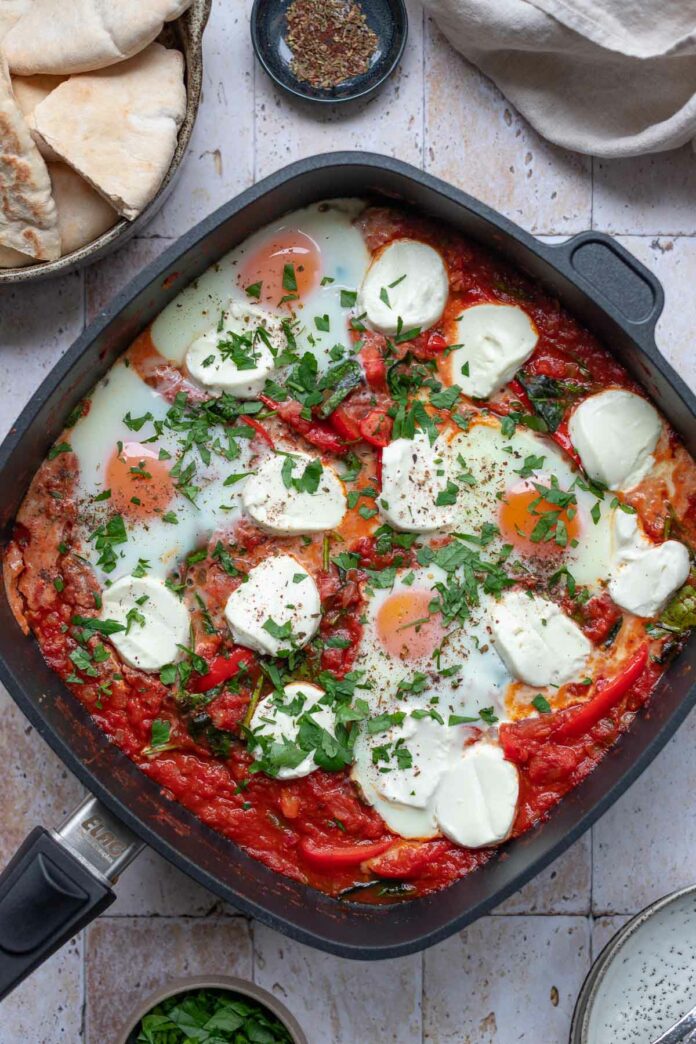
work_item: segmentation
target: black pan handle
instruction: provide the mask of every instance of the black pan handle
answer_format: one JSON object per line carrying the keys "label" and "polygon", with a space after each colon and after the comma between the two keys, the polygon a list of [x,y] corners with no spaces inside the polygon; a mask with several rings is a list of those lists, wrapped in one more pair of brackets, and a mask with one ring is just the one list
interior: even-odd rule
{"label": "black pan handle", "polygon": [[89,796],[71,815],[57,833],[38,826],[29,834],[0,876],[0,1000],[76,933],[116,900],[112,884],[142,847],[141,842],[93,798]]}
{"label": "black pan handle", "polygon": [[664,306],[664,292],[660,282],[636,257],[608,234],[588,230],[558,244],[546,244],[548,252],[554,266],[567,270],[574,280],[587,287],[592,296],[602,300],[606,308],[638,343],[649,351],[655,351],[654,333],[655,326]]}

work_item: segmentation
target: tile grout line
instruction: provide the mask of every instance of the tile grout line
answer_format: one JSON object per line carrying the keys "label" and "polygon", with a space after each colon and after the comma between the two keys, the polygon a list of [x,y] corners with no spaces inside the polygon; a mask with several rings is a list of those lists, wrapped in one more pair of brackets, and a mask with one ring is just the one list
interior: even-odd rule
{"label": "tile grout line", "polygon": [[422,77],[421,94],[422,103],[421,134],[421,167],[424,172],[426,169],[426,150],[427,146],[426,137],[427,130],[426,115],[426,79],[425,68],[426,64],[427,28],[427,19],[424,7],[421,13],[422,35],[421,72]]}
{"label": "tile grout line", "polygon": [[253,115],[252,124],[252,140],[251,144],[252,154],[252,162],[251,166],[252,178],[252,186],[256,184],[257,176],[257,129],[258,115],[256,106],[257,100],[257,92],[258,62],[254,54],[252,56],[252,111]]}

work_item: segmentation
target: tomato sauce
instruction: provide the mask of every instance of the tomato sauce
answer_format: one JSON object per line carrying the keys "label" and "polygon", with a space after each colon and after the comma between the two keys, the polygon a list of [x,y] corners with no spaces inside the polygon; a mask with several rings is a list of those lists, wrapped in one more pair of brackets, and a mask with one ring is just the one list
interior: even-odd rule
{"label": "tomato sauce", "polygon": [[[301,779],[282,782],[249,771],[253,763],[243,740],[244,723],[262,678],[252,654],[234,677],[222,680],[211,699],[195,701],[205,694],[205,676],[192,679],[190,707],[183,707],[159,679],[122,664],[106,641],[108,656],[93,676],[77,675],[70,655],[78,648],[73,620],[76,615],[94,615],[95,580],[85,563],[59,548],[69,546],[77,508],[71,496],[78,461],[69,453],[44,464],[33,485],[6,555],[6,580],[16,615],[35,634],[47,661],[90,712],[98,726],[160,787],[164,796],[179,803],[272,869],[330,894],[367,902],[387,902],[424,895],[442,888],[487,862],[494,849],[466,850],[442,838],[425,842],[403,841],[391,835],[379,815],[362,800],[348,773],[318,770]],[[417,218],[390,210],[370,209],[358,220],[369,249],[377,250],[401,234],[419,238],[439,249],[450,271],[451,297],[441,323],[397,350],[403,366],[434,358],[442,375],[450,365],[444,354],[456,316],[469,304],[490,301],[519,304],[530,314],[540,334],[536,350],[524,369],[525,375],[577,382],[586,394],[610,385],[640,391],[614,358],[544,291],[484,249]],[[520,799],[512,835],[518,836],[542,820],[557,803],[593,769],[647,701],[662,671],[662,640],[655,639],[644,670],[604,717],[583,735],[562,742],[554,740],[554,723],[571,709],[503,725],[498,732],[506,754],[520,769]],[[359,564],[343,576],[324,560],[321,539],[282,538],[281,544],[314,572],[322,599],[322,652],[310,668],[342,678],[351,670],[362,632],[361,570],[410,565],[409,549],[380,549],[372,533],[376,525],[354,518],[341,529],[346,549],[359,555]],[[362,353],[367,385],[353,391],[336,412],[336,424],[308,422],[291,413],[294,407],[267,401],[273,415],[254,436],[268,440],[284,424],[326,454],[356,449],[368,466],[369,481],[379,481],[381,435],[378,420],[388,407],[384,337],[373,334],[364,338]],[[221,613],[227,598],[252,566],[261,561],[280,541],[243,522],[222,541],[232,569],[226,570],[214,553],[220,534],[213,535],[205,557],[184,571],[181,582],[206,593],[214,629],[204,629],[194,614],[196,653],[208,662],[234,651]],[[146,330],[130,349],[131,362],[145,380],[171,401],[177,393],[201,394],[176,367],[161,358]],[[681,477],[673,495],[675,516],[686,539],[696,539],[696,486],[688,457],[676,438],[658,449],[664,462],[675,461]],[[565,603],[594,643],[607,641],[621,614],[605,594],[581,607]],[[662,538],[666,517],[664,480],[657,479],[632,500],[652,535]],[[169,750],[147,752],[154,719],[170,722]],[[501,414],[520,408],[519,397],[506,387],[489,406]],[[356,854],[354,859],[329,858],[332,851]],[[96,634],[88,640],[92,649],[103,640]],[[62,578],[62,591],[51,583],[56,574]],[[108,693],[99,687],[111,677]]]}

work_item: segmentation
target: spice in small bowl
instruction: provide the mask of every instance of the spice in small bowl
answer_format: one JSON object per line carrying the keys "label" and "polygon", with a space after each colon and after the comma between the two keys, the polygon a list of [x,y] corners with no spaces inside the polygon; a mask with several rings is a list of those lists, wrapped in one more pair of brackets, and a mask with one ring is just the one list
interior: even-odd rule
{"label": "spice in small bowl", "polygon": [[286,41],[292,53],[291,68],[297,79],[317,88],[334,88],[351,78],[366,74],[379,47],[377,34],[369,27],[361,3],[343,0],[293,0],[286,12]]}
{"label": "spice in small bowl", "polygon": [[116,1044],[187,1044],[193,1040],[203,1044],[307,1044],[306,1037],[293,1017],[274,996],[251,983],[228,977],[200,978],[171,982],[147,998],[130,1017]]}
{"label": "spice in small bowl", "polygon": [[407,15],[403,0],[255,0],[251,18],[252,41],[259,61],[276,84],[291,94],[311,101],[334,103],[367,98],[395,71],[403,51],[407,36]]}

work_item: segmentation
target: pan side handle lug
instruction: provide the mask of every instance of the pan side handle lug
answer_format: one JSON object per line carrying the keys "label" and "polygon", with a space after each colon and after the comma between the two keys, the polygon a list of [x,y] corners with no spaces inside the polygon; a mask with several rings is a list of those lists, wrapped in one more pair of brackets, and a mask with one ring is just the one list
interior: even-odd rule
{"label": "pan side handle lug", "polygon": [[664,293],[661,283],[638,259],[612,237],[601,232],[589,231],[575,236],[565,242],[547,245],[550,258],[555,266],[566,270],[571,277],[582,285],[610,311],[627,332],[649,352],[655,352],[655,326],[664,306]]}
{"label": "pan side handle lug", "polygon": [[81,929],[106,909],[116,898],[112,885],[121,871],[141,849],[141,843],[91,796],[79,806],[57,833],[38,826],[33,829],[0,875],[0,1000]]}

